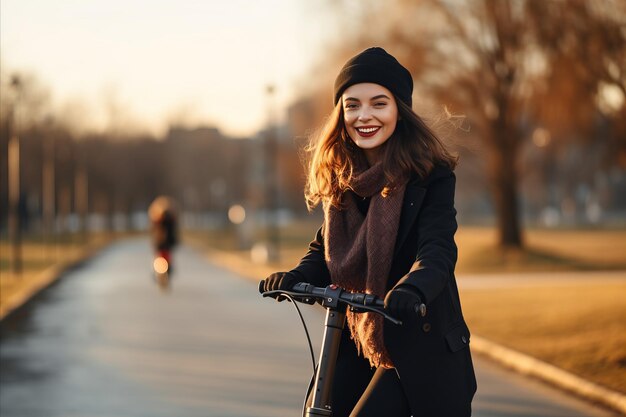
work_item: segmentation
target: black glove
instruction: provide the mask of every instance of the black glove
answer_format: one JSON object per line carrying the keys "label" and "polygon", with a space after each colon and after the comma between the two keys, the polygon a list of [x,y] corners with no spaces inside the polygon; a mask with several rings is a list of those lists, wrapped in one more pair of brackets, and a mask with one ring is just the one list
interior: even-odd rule
{"label": "black glove", "polygon": [[406,318],[414,316],[419,312],[423,317],[426,313],[426,308],[418,291],[409,285],[404,284],[396,287],[389,291],[384,300],[384,306],[390,315],[397,318]]}
{"label": "black glove", "polygon": [[276,272],[267,277],[263,282],[262,292],[272,291],[277,290],[281,290],[288,291],[292,289],[294,285],[300,281],[295,275],[289,272]]}

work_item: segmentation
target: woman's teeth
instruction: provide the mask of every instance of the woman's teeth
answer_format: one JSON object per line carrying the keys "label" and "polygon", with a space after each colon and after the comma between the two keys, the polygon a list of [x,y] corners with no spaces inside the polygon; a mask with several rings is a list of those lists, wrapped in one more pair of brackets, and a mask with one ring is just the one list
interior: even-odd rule
{"label": "woman's teeth", "polygon": [[378,127],[373,127],[371,128],[357,128],[358,131],[364,133],[371,133],[379,129]]}

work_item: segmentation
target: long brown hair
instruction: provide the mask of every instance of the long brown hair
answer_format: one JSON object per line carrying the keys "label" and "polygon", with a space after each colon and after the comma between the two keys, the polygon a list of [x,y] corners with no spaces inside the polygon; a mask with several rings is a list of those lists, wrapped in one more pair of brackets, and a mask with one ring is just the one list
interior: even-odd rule
{"label": "long brown hair", "polygon": [[[305,192],[307,207],[311,210],[321,202],[326,202],[341,208],[341,196],[349,188],[357,161],[364,161],[364,154],[352,141],[345,128],[342,102],[340,99],[327,120],[317,132],[311,136],[309,144],[306,149],[309,157],[307,182]],[[457,163],[457,157],[452,155],[433,131],[408,105],[396,98],[398,109],[398,119],[395,131],[386,143],[382,159],[384,172],[389,180],[389,187],[415,174],[424,179],[438,163],[453,169]]]}

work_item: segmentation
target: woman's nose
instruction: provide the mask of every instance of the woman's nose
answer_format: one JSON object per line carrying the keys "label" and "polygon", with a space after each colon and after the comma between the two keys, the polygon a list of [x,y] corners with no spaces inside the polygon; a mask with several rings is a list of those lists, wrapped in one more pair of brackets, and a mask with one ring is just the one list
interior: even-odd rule
{"label": "woman's nose", "polygon": [[372,119],[371,112],[367,106],[363,106],[360,110],[358,117],[359,121],[366,121]]}

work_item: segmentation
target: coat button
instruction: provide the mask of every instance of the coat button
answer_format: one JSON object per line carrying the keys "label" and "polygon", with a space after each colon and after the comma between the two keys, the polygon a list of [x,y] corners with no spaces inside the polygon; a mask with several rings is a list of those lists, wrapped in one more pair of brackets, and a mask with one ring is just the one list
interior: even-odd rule
{"label": "coat button", "polygon": [[431,329],[431,324],[429,323],[424,323],[422,327],[422,330],[425,332],[429,332]]}
{"label": "coat button", "polygon": [[465,335],[464,334],[461,338],[462,342],[465,344],[469,343],[468,342],[468,341]]}

